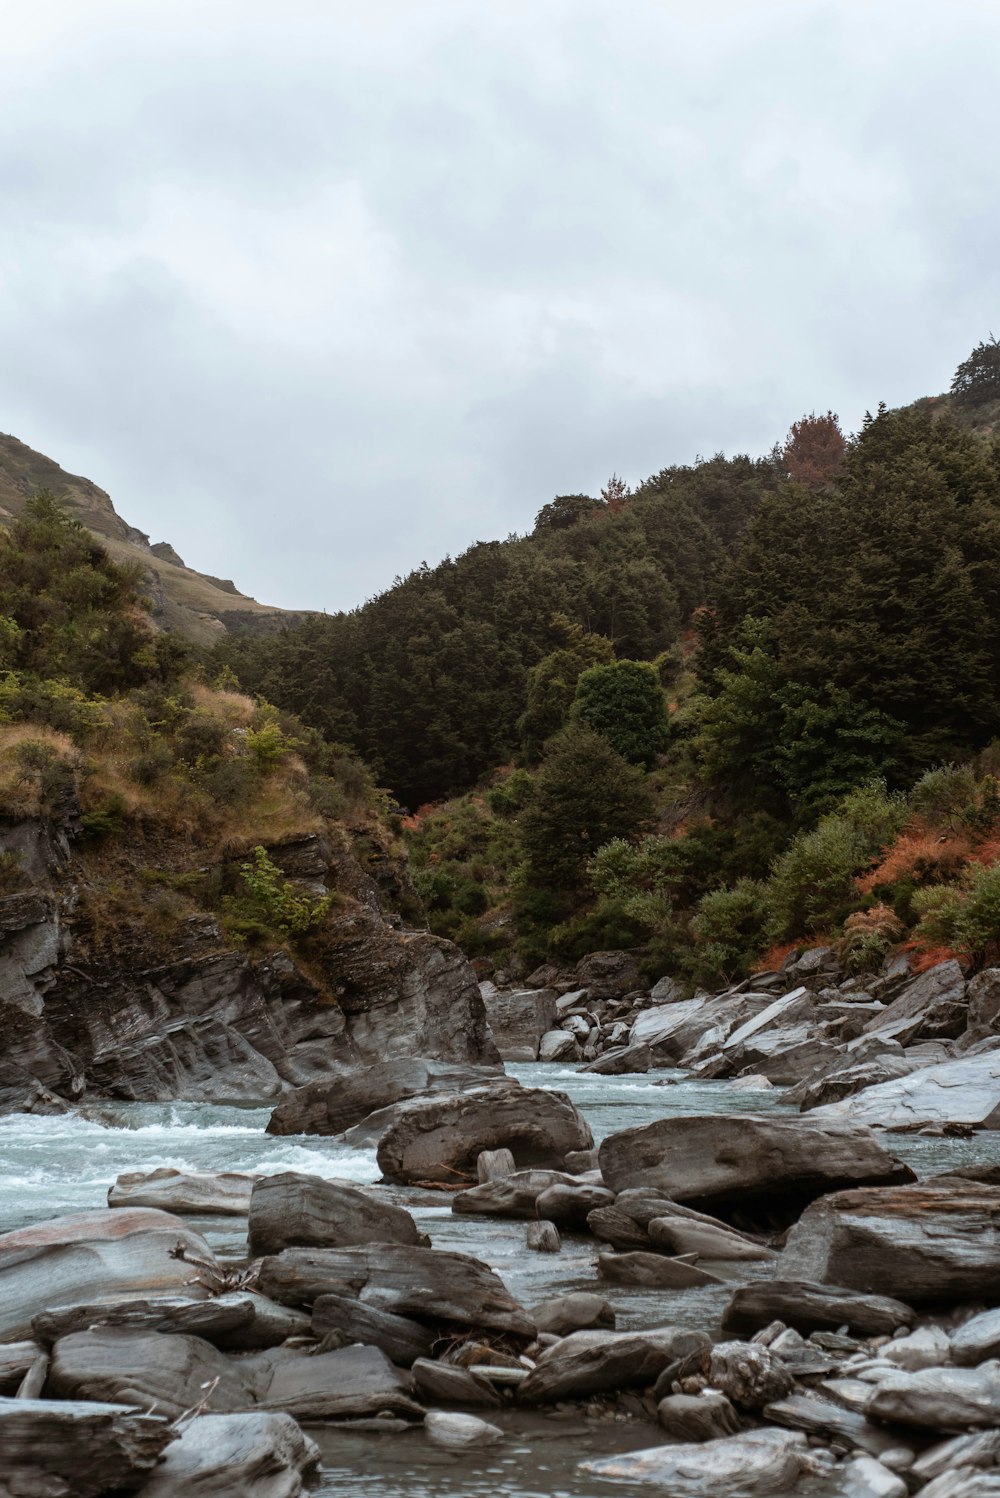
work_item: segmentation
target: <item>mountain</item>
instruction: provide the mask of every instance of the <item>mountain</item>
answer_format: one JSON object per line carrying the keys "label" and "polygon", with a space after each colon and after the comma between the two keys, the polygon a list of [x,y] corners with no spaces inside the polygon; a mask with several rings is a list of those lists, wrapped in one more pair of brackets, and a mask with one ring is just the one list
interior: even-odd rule
{"label": "mountain", "polygon": [[121,518],[107,493],[87,478],[67,473],[53,460],[37,452],[13,436],[0,434],[0,524],[7,525],[21,513],[27,500],[41,490],[49,490],[59,498],[71,515],[99,537],[116,562],[136,564],[141,570],[139,588],[152,604],[152,618],[160,629],[175,632],[197,645],[208,646],[227,632],[253,634],[265,632],[302,617],[265,604],[241,593],[232,581],[207,575],[187,566],[171,545],[163,541],[152,545],[147,535]]}

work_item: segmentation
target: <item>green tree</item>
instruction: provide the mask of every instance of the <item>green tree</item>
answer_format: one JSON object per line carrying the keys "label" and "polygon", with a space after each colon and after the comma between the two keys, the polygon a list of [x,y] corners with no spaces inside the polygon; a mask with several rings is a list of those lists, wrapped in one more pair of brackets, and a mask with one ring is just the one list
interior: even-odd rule
{"label": "green tree", "polygon": [[613,654],[610,642],[605,637],[587,633],[564,615],[556,615],[552,625],[562,638],[561,646],[544,657],[528,671],[526,705],[518,725],[523,749],[530,761],[539,758],[545,742],[562,728],[572,705],[581,673],[592,665],[611,662]]}
{"label": "green tree", "polygon": [[592,667],[583,672],[577,684],[573,713],[576,720],[585,728],[602,735],[623,758],[634,764],[651,765],[658,753],[666,746],[668,731],[665,696],[655,667],[649,662],[625,660]]}
{"label": "green tree", "polygon": [[951,395],[956,404],[966,409],[1000,400],[1000,342],[992,334],[988,340],[981,341],[958,367],[951,385]]}

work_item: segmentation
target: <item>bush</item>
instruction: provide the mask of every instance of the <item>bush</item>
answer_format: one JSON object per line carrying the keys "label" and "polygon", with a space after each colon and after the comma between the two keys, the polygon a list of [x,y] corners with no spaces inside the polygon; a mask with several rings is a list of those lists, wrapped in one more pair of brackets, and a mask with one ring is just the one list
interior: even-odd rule
{"label": "bush", "polygon": [[710,892],[700,899],[691,923],[691,931],[697,943],[689,955],[690,975],[700,982],[712,983],[720,978],[726,982],[748,975],[752,961],[765,949],[769,906],[768,889],[760,881],[744,878],[731,887]]}
{"label": "bush", "polygon": [[866,910],[855,912],[845,920],[844,936],[840,944],[840,957],[846,971],[850,974],[876,971],[882,964],[892,945],[900,940],[904,934],[904,926],[893,910],[880,903]]}
{"label": "bush", "polygon": [[623,660],[614,663],[594,666],[582,673],[577,684],[573,712],[574,719],[586,729],[599,734],[629,763],[650,766],[667,743],[668,729],[665,698],[655,666],[647,662]]}
{"label": "bush", "polygon": [[272,861],[262,845],[254,849],[252,862],[242,864],[239,871],[247,892],[241,900],[229,900],[228,913],[237,920],[256,921],[286,937],[299,937],[314,931],[321,923],[332,903],[333,895],[328,895],[315,899],[295,887]]}

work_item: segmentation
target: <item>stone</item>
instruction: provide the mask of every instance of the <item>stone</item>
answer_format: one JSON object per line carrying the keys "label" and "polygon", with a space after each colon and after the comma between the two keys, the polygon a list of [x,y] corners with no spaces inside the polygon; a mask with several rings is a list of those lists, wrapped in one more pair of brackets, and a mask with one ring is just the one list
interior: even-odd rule
{"label": "stone", "polygon": [[423,1399],[429,1402],[449,1403],[475,1407],[501,1407],[502,1398],[483,1377],[470,1373],[467,1369],[421,1357],[413,1362],[411,1374],[416,1392]]}
{"label": "stone", "polygon": [[548,1253],[560,1252],[562,1245],[560,1236],[555,1224],[548,1220],[530,1222],[527,1227],[526,1246],[530,1251]]}
{"label": "stone", "polygon": [[978,1129],[1000,1129],[1000,1050],[991,1051],[922,1067],[906,1075],[877,1084],[842,1100],[813,1110],[809,1116],[814,1118],[851,1120],[887,1129],[914,1130],[933,1125],[966,1124]]}
{"label": "stone", "polygon": [[121,1327],[110,1327],[66,1335],[55,1344],[45,1393],[65,1400],[92,1399],[105,1402],[137,1405],[175,1418],[203,1401],[206,1408],[221,1412],[246,1409],[252,1401],[236,1365],[202,1339],[191,1335],[153,1333]]}
{"label": "stone", "polygon": [[872,1131],[863,1125],[824,1119],[813,1113],[803,1117],[760,1114],[677,1115],[608,1136],[600,1146],[599,1159],[605,1183],[616,1192],[640,1186],[656,1189],[676,1201],[708,1208],[766,1197],[772,1209],[780,1201],[798,1207],[845,1184],[876,1184],[914,1180],[914,1174],[886,1151]]}
{"label": "stone", "polygon": [[766,1421],[802,1431],[808,1435],[821,1437],[827,1443],[843,1452],[857,1449],[878,1457],[899,1447],[898,1440],[883,1428],[868,1421],[862,1413],[847,1408],[831,1399],[809,1392],[794,1390],[767,1404],[762,1411]]}
{"label": "stone", "polygon": [[891,1336],[898,1328],[912,1326],[916,1313],[908,1305],[887,1296],[866,1295],[837,1286],[799,1281],[758,1281],[738,1288],[729,1303],[723,1317],[724,1331],[750,1335],[778,1320],[804,1333],[822,1330],[835,1331],[845,1325],[858,1336]]}
{"label": "stone", "polygon": [[648,1072],[653,1064],[652,1054],[645,1042],[617,1047],[606,1051],[581,1069],[581,1072],[602,1075],[617,1075],[640,1074]]}
{"label": "stone", "polygon": [[499,1428],[471,1415],[455,1412],[429,1411],[424,1418],[424,1430],[431,1443],[444,1449],[458,1451],[492,1445],[503,1439],[503,1433]]}
{"label": "stone", "polygon": [[478,1260],[463,1254],[391,1244],[341,1249],[289,1249],[261,1261],[259,1284],[262,1292],[280,1303],[296,1306],[311,1305],[323,1294],[355,1295],[363,1304],[420,1321],[443,1322],[533,1338],[536,1328],[524,1309],[511,1297],[496,1274]]}
{"label": "stone", "polygon": [[451,1200],[451,1208],[454,1213],[534,1219],[537,1215],[536,1202],[542,1194],[557,1184],[572,1188],[579,1187],[579,1180],[568,1173],[553,1170],[533,1169],[516,1171],[500,1179],[491,1181],[454,1193]]}
{"label": "stone", "polygon": [[957,1433],[973,1430],[995,1430],[1000,1423],[1000,1369],[994,1364],[987,1364],[980,1368],[930,1368],[914,1372],[894,1372],[883,1378],[874,1389],[864,1409],[868,1418],[934,1431]]}
{"label": "stone", "polygon": [[710,1386],[726,1395],[732,1403],[740,1408],[757,1411],[790,1393],[794,1380],[780,1359],[760,1344],[733,1341],[716,1343],[712,1348],[709,1359],[708,1376]]}
{"label": "stone", "polygon": [[520,1386],[517,1402],[524,1405],[551,1403],[563,1399],[575,1399],[625,1388],[642,1387],[654,1382],[665,1367],[679,1359],[709,1348],[709,1338],[702,1333],[672,1326],[640,1332],[622,1332],[587,1330],[573,1332],[542,1352],[534,1368]]}
{"label": "stone", "polygon": [[385,1412],[397,1418],[419,1420],[425,1412],[410,1396],[408,1380],[376,1346],[353,1345],[346,1348],[309,1355],[278,1349],[269,1355],[274,1361],[272,1376],[258,1396],[260,1407],[285,1411],[301,1420],[327,1420],[368,1418]]}
{"label": "stone", "polygon": [[[687,1042],[687,1035],[682,1035],[683,1027],[693,1020],[700,1021],[705,1007],[702,999],[696,999],[674,1002],[643,1010],[637,1017],[629,1034],[629,1047],[644,1046],[666,1050],[669,1055],[680,1056]],[[698,1028],[707,1028],[707,1022]]]}
{"label": "stone", "polygon": [[179,1215],[223,1215],[246,1216],[256,1175],[234,1171],[218,1173],[183,1171],[168,1167],[162,1167],[149,1172],[133,1172],[120,1174],[108,1193],[108,1206],[113,1208],[130,1207],[156,1208]]}
{"label": "stone", "polygon": [[507,1060],[521,1059],[514,1052],[528,1051],[532,1060],[538,1058],[540,1041],[545,1034],[555,1028],[557,995],[552,988],[531,988],[519,990],[500,990],[491,983],[484,983],[480,988],[491,1033],[502,1059]]}
{"label": "stone", "polygon": [[923,1326],[903,1337],[894,1339],[881,1350],[881,1358],[895,1366],[911,1372],[926,1368],[943,1366],[951,1362],[951,1351],[948,1335],[938,1326]]}
{"label": "stone", "polygon": [[728,1056],[737,1053],[749,1059],[755,1048],[752,1043],[771,1030],[787,1030],[790,1025],[804,1022],[811,1023],[815,1016],[815,999],[804,987],[798,986],[778,998],[772,1000],[731,1032],[723,1045],[723,1050]]}
{"label": "stone", "polygon": [[650,1003],[657,1006],[679,1001],[684,999],[687,991],[686,986],[681,980],[666,976],[659,979],[653,987],[650,993]]}
{"label": "stone", "polygon": [[787,1094],[785,1100],[800,1107],[803,1112],[841,1101],[866,1089],[907,1075],[924,1067],[927,1063],[921,1057],[906,1055],[900,1046],[898,1053],[886,1052],[873,1059],[854,1063],[830,1070],[807,1080]]}
{"label": "stone", "polygon": [[47,1346],[76,1332],[109,1327],[124,1327],[134,1330],[194,1335],[218,1346],[239,1330],[249,1328],[255,1320],[255,1297],[249,1293],[232,1293],[204,1300],[192,1300],[185,1296],[159,1296],[105,1303],[86,1303],[58,1308],[35,1315],[31,1325],[38,1340]]}
{"label": "stone", "polygon": [[300,1498],[304,1491],[302,1478],[319,1465],[320,1451],[289,1414],[254,1411],[240,1414],[200,1415],[189,1423],[167,1449],[165,1459],[141,1492],[141,1498],[209,1498]]}
{"label": "stone", "polygon": [[575,1176],[584,1175],[591,1171],[599,1171],[598,1151],[594,1148],[586,1150],[568,1151],[565,1160],[565,1170]]}
{"label": "stone", "polygon": [[1000,1466],[1000,1430],[957,1436],[936,1444],[921,1453],[913,1463],[912,1470],[915,1478],[927,1482],[957,1468],[976,1469]]}
{"label": "stone", "polygon": [[616,1205],[598,1208],[588,1213],[587,1224],[594,1236],[620,1250],[647,1249],[652,1246],[648,1233],[627,1213]]}
{"label": "stone", "polygon": [[354,1185],[293,1172],[263,1177],[254,1187],[250,1203],[248,1229],[250,1252],[254,1258],[281,1252],[285,1247],[344,1247],[375,1242],[413,1244],[423,1241],[410,1214],[400,1207],[384,1202]]}
{"label": "stone", "polygon": [[194,1299],[206,1297],[205,1285],[191,1282],[198,1270],[174,1254],[178,1247],[212,1268],[215,1264],[214,1255],[203,1237],[169,1214],[152,1209],[131,1208],[111,1212],[104,1210],[61,1217],[0,1236],[0,1342],[29,1337],[33,1317],[54,1305],[109,1301],[149,1294],[177,1294]]}
{"label": "stone", "polygon": [[512,1152],[507,1148],[481,1151],[476,1161],[477,1179],[481,1183],[502,1179],[515,1173],[516,1166]]}
{"label": "stone", "polygon": [[846,1498],[880,1498],[907,1498],[909,1490],[905,1481],[897,1474],[870,1455],[860,1455],[846,1463],[840,1475],[843,1485],[842,1491]]}
{"label": "stone", "polygon": [[43,1347],[33,1339],[0,1345],[0,1397],[16,1394],[24,1378],[43,1351]]}
{"label": "stone", "polygon": [[0,1480],[7,1492],[31,1498],[62,1493],[77,1498],[101,1498],[107,1492],[136,1489],[152,1471],[174,1434],[166,1418],[112,1404],[93,1402],[63,1402],[50,1399],[0,1399]]}
{"label": "stone", "polygon": [[966,1027],[969,1015],[965,976],[957,960],[950,959],[937,965],[910,982],[885,1010],[883,1014],[868,1022],[866,1032],[890,1030],[896,1022],[916,1020],[918,1025],[909,1038],[913,1040],[959,1036]]}
{"label": "stone", "polygon": [[675,1289],[724,1283],[719,1277],[691,1263],[653,1253],[636,1251],[614,1254],[599,1254],[597,1260],[598,1274],[613,1283]]}
{"label": "stone", "polygon": [[539,1335],[547,1333],[562,1337],[579,1330],[596,1329],[613,1329],[615,1325],[615,1313],[609,1302],[602,1296],[589,1292],[580,1291],[567,1293],[544,1302],[531,1311]]}
{"label": "stone", "polygon": [[1000,1308],[995,1308],[972,1316],[952,1332],[950,1339],[950,1360],[960,1366],[975,1366],[987,1360],[1000,1357]]}
{"label": "stone", "polygon": [[476,1158],[483,1149],[510,1148],[520,1168],[538,1166],[560,1168],[567,1151],[592,1148],[593,1138],[588,1124],[565,1094],[541,1089],[487,1087],[471,1093],[409,1100],[395,1124],[383,1136],[378,1147],[378,1162],[384,1178],[396,1185],[435,1181],[455,1185],[474,1170]]}
{"label": "stone", "polygon": [[615,1198],[614,1193],[601,1185],[555,1183],[541,1192],[536,1199],[535,1210],[538,1218],[547,1220],[560,1226],[582,1230],[586,1228],[588,1213],[599,1207],[613,1205]]}
{"label": "stone", "polygon": [[313,1333],[331,1351],[335,1345],[344,1346],[360,1343],[378,1348],[395,1364],[401,1367],[409,1367],[417,1359],[429,1356],[434,1342],[434,1335],[430,1330],[414,1320],[368,1305],[349,1295],[324,1294],[316,1298],[312,1308],[311,1328]]}
{"label": "stone", "polygon": [[827,1282],[872,1294],[897,1295],[910,1303],[967,1301],[995,1295],[1000,1269],[1000,1188],[956,1181],[952,1183],[864,1189],[835,1193],[813,1203],[790,1232],[779,1265],[782,1278]]}
{"label": "stone", "polygon": [[773,1251],[760,1244],[750,1242],[742,1235],[727,1231],[724,1227],[706,1224],[677,1216],[663,1216],[652,1219],[647,1225],[647,1234],[655,1247],[676,1255],[695,1253],[701,1258],[724,1261],[768,1261],[776,1257]]}
{"label": "stone", "polygon": [[409,1097],[442,1092],[455,1092],[497,1081],[497,1068],[450,1063],[417,1056],[378,1062],[332,1080],[325,1078],[297,1089],[283,1097],[272,1112],[266,1132],[277,1135],[317,1134],[338,1135],[359,1124],[371,1114]]}
{"label": "stone", "polygon": [[581,1462],[580,1471],[602,1478],[656,1486],[671,1498],[703,1498],[710,1493],[715,1498],[767,1498],[795,1491],[806,1464],[808,1448],[805,1436],[798,1432],[768,1428],[704,1442],[667,1445]]}
{"label": "stone", "polygon": [[657,1420],[673,1440],[680,1442],[699,1442],[736,1434],[741,1426],[740,1418],[729,1399],[719,1391],[705,1390],[699,1395],[674,1394],[665,1397],[657,1404]]}
{"label": "stone", "polygon": [[639,987],[639,976],[638,961],[634,954],[619,950],[608,950],[589,954],[578,962],[575,971],[576,980],[587,992],[589,999],[610,999],[623,997]]}
{"label": "stone", "polygon": [[975,975],[968,984],[968,1018],[969,1028],[996,1032],[1000,1031],[1000,968],[992,967],[983,970]]}
{"label": "stone", "polygon": [[571,1032],[561,1029],[551,1029],[541,1037],[538,1050],[538,1058],[540,1062],[551,1063],[563,1060],[577,1059],[579,1052],[576,1038]]}

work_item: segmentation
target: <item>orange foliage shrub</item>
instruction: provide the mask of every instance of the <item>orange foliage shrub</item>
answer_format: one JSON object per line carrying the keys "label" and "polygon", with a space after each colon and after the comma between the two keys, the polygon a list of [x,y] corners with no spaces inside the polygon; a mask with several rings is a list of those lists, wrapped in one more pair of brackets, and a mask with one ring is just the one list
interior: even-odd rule
{"label": "orange foliage shrub", "polygon": [[792,941],[775,945],[768,949],[751,967],[751,973],[758,973],[778,970],[789,955],[798,950],[800,943]]}
{"label": "orange foliage shrub", "polygon": [[969,953],[941,945],[925,946],[916,939],[903,944],[902,950],[909,953],[911,968],[914,974],[920,974],[950,959],[956,960],[965,967],[972,960]]}
{"label": "orange foliage shrub", "polygon": [[902,878],[910,877],[917,881],[941,882],[961,868],[969,858],[972,850],[968,840],[956,834],[940,834],[920,829],[911,829],[900,834],[880,864],[874,869],[856,879],[856,886],[861,894],[869,894],[878,886],[892,885]]}

